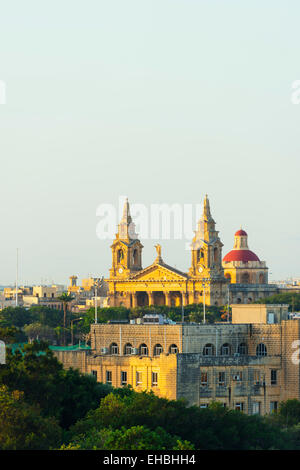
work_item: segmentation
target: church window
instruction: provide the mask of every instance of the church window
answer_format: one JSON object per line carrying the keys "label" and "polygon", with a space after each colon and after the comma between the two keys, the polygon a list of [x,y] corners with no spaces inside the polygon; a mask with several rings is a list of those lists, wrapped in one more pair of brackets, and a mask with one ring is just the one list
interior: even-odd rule
{"label": "church window", "polygon": [[248,284],[250,282],[250,278],[249,273],[243,273],[242,278],[242,283],[244,284]]}
{"label": "church window", "polygon": [[124,254],[122,249],[119,249],[117,253],[117,262],[120,263],[124,258]]}
{"label": "church window", "polygon": [[213,255],[214,263],[217,263],[218,261],[218,249],[216,246],[213,251]]}
{"label": "church window", "polygon": [[138,250],[136,249],[134,249],[133,254],[133,264],[135,267],[138,263]]}

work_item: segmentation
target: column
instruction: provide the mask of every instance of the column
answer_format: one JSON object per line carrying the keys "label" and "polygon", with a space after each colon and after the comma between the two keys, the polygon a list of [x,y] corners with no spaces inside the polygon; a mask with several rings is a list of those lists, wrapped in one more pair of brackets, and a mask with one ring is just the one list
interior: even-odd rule
{"label": "column", "polygon": [[187,305],[187,297],[185,292],[182,292],[182,305],[185,306]]}
{"label": "column", "polygon": [[132,292],[132,308],[138,307],[137,306],[137,295],[135,291],[133,294]]}
{"label": "column", "polygon": [[151,290],[150,292],[147,292],[149,301],[149,306],[155,305],[154,304],[154,294]]}
{"label": "column", "polygon": [[169,292],[165,292],[165,305],[170,307],[171,305],[171,293]]}

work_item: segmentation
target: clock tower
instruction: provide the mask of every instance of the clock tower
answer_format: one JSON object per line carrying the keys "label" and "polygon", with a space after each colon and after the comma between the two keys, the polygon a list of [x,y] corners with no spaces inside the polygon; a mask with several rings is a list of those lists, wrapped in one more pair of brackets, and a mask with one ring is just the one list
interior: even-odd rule
{"label": "clock tower", "polygon": [[127,278],[132,273],[142,269],[142,245],[138,239],[138,236],[135,231],[135,225],[132,221],[128,199],[126,199],[124,206],[122,218],[118,226],[118,232],[114,241],[111,246],[112,252],[112,267],[110,270],[110,278]]}
{"label": "clock tower", "polygon": [[189,275],[194,278],[203,279],[224,279],[224,273],[222,265],[222,247],[223,245],[218,235],[219,232],[215,230],[215,222],[211,215],[208,196],[206,194],[204,201],[203,213],[198,223],[197,230],[191,244],[192,256],[192,260],[191,267],[189,271]]}

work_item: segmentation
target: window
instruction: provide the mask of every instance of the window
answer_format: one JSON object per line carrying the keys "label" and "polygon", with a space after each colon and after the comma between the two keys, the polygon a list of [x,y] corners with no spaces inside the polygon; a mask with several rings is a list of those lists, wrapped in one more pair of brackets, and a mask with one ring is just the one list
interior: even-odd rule
{"label": "window", "polygon": [[152,386],[157,386],[158,384],[158,373],[156,372],[152,372]]}
{"label": "window", "polygon": [[259,384],[260,382],[260,371],[258,370],[254,370],[253,375],[253,381],[255,384]]}
{"label": "window", "polygon": [[235,410],[243,411],[244,409],[244,404],[243,402],[239,402],[235,404]]}
{"label": "window", "polygon": [[212,356],[214,352],[214,346],[211,344],[206,344],[204,347],[203,351],[203,355],[206,356]]}
{"label": "window", "polygon": [[256,349],[256,355],[259,356],[267,356],[267,350],[266,346],[262,343],[258,344],[258,345]]}
{"label": "window", "polygon": [[142,384],[142,372],[138,371],[136,373],[136,386],[138,386]]}
{"label": "window", "polygon": [[106,383],[111,385],[112,383],[112,371],[106,371]]}
{"label": "window", "polygon": [[169,349],[169,352],[172,354],[176,354],[178,353],[178,349],[177,345],[173,344],[172,344]]}
{"label": "window", "polygon": [[218,377],[218,385],[221,386],[225,386],[225,372],[219,372]]}
{"label": "window", "polygon": [[233,375],[233,380],[239,382],[243,381],[242,380],[242,371],[239,371],[234,374]]}
{"label": "window", "polygon": [[227,356],[230,355],[230,351],[231,349],[229,344],[227,343],[226,343],[221,346],[220,354],[223,356]]}
{"label": "window", "polygon": [[158,345],[155,345],[154,350],[154,356],[159,356],[163,351],[163,349],[161,345],[160,344],[156,344]]}
{"label": "window", "polygon": [[139,349],[140,349],[140,355],[143,356],[148,356],[148,348],[146,344],[142,344]]}
{"label": "window", "polygon": [[118,345],[116,343],[112,343],[110,347],[110,354],[113,355],[118,355],[119,349],[118,350]]}
{"label": "window", "polygon": [[252,414],[260,414],[261,405],[260,402],[253,402],[252,405]]}
{"label": "window", "polygon": [[121,384],[122,386],[126,386],[127,384],[127,372],[125,371],[121,371]]}
{"label": "window", "polygon": [[203,409],[208,408],[208,404],[206,403],[201,403],[200,405],[200,409],[201,408]]}
{"label": "window", "polygon": [[92,370],[91,372],[93,377],[95,377],[96,381],[97,379],[97,371],[96,370]]}
{"label": "window", "polygon": [[208,376],[207,372],[201,372],[201,386],[205,386],[208,385]]}
{"label": "window", "polygon": [[270,402],[270,413],[274,413],[277,412],[278,408],[278,402],[276,401],[272,401],[274,402]]}
{"label": "window", "polygon": [[247,353],[247,347],[246,343],[241,343],[238,347],[238,353],[241,355],[246,355]]}
{"label": "window", "polygon": [[131,344],[129,343],[127,343],[124,348],[124,354],[127,355],[131,355],[132,353],[132,349],[133,349]]}
{"label": "window", "polygon": [[271,370],[271,385],[276,385],[277,383],[277,370]]}

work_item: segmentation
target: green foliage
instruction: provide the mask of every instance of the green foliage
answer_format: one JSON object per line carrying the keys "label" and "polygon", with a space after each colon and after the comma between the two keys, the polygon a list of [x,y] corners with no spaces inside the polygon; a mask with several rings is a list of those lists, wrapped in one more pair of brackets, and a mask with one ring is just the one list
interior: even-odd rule
{"label": "green foliage", "polygon": [[18,329],[14,327],[0,327],[0,340],[5,341],[3,342],[8,343],[16,341],[16,339],[18,335]]}
{"label": "green foliage", "polygon": [[57,447],[60,444],[62,432],[55,418],[42,416],[38,407],[30,405],[25,401],[22,392],[15,390],[11,392],[4,386],[0,386],[0,450],[44,450]]}
{"label": "green foliage", "polygon": [[53,416],[57,418],[64,429],[75,423],[78,419],[83,418],[88,411],[98,406],[101,398],[110,392],[111,388],[106,385],[97,383],[94,377],[82,374],[79,371],[71,369],[65,370],[57,360],[49,349],[47,343],[36,342],[24,346],[23,354],[17,350],[13,355],[8,347],[7,352],[6,364],[0,367],[0,384],[6,385],[10,391],[17,389],[24,392],[24,399],[30,404],[35,405],[39,405],[41,412],[44,416]]}
{"label": "green foliage", "polygon": [[300,401],[296,399],[291,399],[284,402],[281,402],[279,406],[279,410],[277,414],[277,418],[280,422],[281,423],[286,426],[291,426],[296,425],[300,423]]}
{"label": "green foliage", "polygon": [[25,325],[23,329],[25,334],[29,340],[38,340],[47,341],[51,344],[55,340],[57,339],[57,335],[55,329],[48,326],[49,325],[44,325],[40,323],[31,323],[33,324]]}
{"label": "green foliage", "polygon": [[300,294],[298,293],[281,293],[283,294],[278,294],[258,300],[253,303],[268,304],[288,304],[289,306],[289,310],[292,311],[300,311]]}
{"label": "green foliage", "polygon": [[288,436],[259,416],[248,416],[240,412],[227,409],[214,405],[207,409],[201,409],[197,407],[187,407],[183,401],[171,401],[146,392],[138,393],[129,389],[123,390],[117,389],[101,401],[99,408],[89,412],[85,418],[77,422],[71,429],[72,443],[78,436],[87,435],[92,428],[98,431],[110,427],[115,430],[123,428],[129,429],[135,426],[144,426],[154,431],[157,427],[161,427],[169,434],[178,436],[183,441],[189,441],[198,449],[256,449],[287,448],[289,444]]}
{"label": "green foliage", "polygon": [[192,444],[168,433],[163,428],[159,427],[152,430],[144,426],[133,426],[130,428],[123,427],[119,429],[103,428],[99,430],[95,429],[91,429],[87,434],[78,436],[67,446],[62,446],[62,450],[72,450],[77,449],[86,450],[90,449],[97,450],[181,450],[194,449]]}

